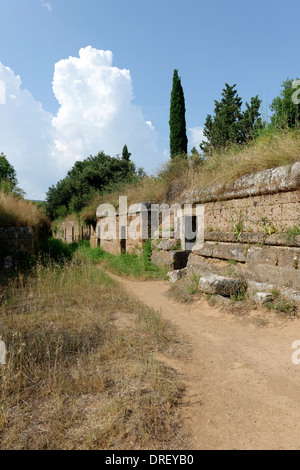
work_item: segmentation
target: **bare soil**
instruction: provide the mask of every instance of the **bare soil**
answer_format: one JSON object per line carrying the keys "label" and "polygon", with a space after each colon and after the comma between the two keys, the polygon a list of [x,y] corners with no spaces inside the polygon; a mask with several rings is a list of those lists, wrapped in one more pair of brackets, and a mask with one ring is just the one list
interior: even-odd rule
{"label": "bare soil", "polygon": [[191,438],[190,449],[300,449],[300,366],[292,364],[292,343],[300,338],[300,320],[283,317],[264,310],[226,310],[216,306],[211,306],[204,298],[189,304],[181,304],[171,299],[168,294],[169,286],[168,281],[135,281],[114,276],[127,291],[149,306],[161,311],[162,317],[177,327],[179,334],[186,338],[191,347],[179,359],[172,356],[158,355],[157,358],[176,370],[181,376],[186,390],[180,409],[182,421]]}

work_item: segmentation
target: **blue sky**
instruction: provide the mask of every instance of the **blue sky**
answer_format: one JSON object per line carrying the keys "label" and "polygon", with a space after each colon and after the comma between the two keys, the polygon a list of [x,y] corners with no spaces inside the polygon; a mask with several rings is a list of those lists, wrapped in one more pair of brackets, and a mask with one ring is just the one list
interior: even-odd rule
{"label": "blue sky", "polygon": [[[264,113],[274,97],[278,95],[283,79],[300,77],[300,67],[298,63],[299,0],[286,2],[265,0],[248,2],[241,0],[115,0],[0,0],[1,30],[0,63],[12,71],[13,76],[0,68],[0,80],[13,82],[19,76],[23,84],[15,84],[14,101],[18,103],[9,122],[10,106],[0,105],[0,124],[4,123],[0,129],[0,152],[4,151],[17,170],[19,179],[30,197],[38,197],[61,178],[79,155],[79,147],[85,157],[101,149],[110,154],[118,147],[111,145],[109,139],[117,141],[118,128],[130,122],[127,145],[138,165],[151,172],[167,159],[169,144],[169,109],[173,70],[178,68],[185,95],[187,128],[195,131],[189,131],[190,145],[200,143],[193,140],[193,136],[198,136],[207,114],[213,112],[214,100],[219,98],[225,83],[236,84],[240,96],[246,101],[258,93],[263,101]],[[67,105],[71,101],[72,80],[78,82],[82,80],[78,67],[72,76],[73,62],[67,62],[58,70],[55,83],[61,83],[65,69],[69,80],[64,89],[57,85],[55,95],[52,89],[55,63],[79,56],[79,50],[92,46],[93,50],[112,51],[113,61],[100,66],[130,70],[130,78],[122,76],[111,91],[117,97],[119,88],[129,95],[118,117],[103,125],[103,132],[108,129],[103,139],[91,140],[85,135],[73,158],[71,153],[58,155],[62,148],[75,149],[68,141],[69,133],[63,132],[62,127],[72,124],[61,116],[68,115],[76,132],[81,133],[79,116],[75,124],[72,119],[76,102],[68,110]],[[52,135],[52,129],[40,127],[40,122],[57,117],[56,128],[60,131],[59,137]],[[27,142],[24,136],[23,124],[36,130]],[[59,141],[58,149],[53,157],[50,139]],[[23,106],[33,110],[29,126]],[[90,56],[81,61],[91,60],[94,66],[98,59]],[[114,108],[118,112],[119,103],[115,97]],[[21,91],[28,91],[33,98],[26,97]],[[39,109],[36,101],[42,104],[43,112]],[[82,100],[88,94],[85,87]],[[83,103],[81,113],[87,109]],[[42,134],[44,139],[34,140]],[[149,124],[145,129],[143,120]],[[126,112],[131,114],[127,121]]]}

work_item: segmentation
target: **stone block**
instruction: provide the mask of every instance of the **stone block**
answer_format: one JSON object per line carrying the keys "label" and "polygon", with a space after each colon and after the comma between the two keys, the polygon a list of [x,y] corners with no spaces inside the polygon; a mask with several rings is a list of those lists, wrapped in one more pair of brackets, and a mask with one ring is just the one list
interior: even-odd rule
{"label": "stone block", "polygon": [[238,279],[234,279],[216,275],[213,274],[208,277],[202,277],[199,282],[199,289],[203,292],[207,294],[227,296],[233,295],[233,294],[246,289],[246,286],[244,282]]}
{"label": "stone block", "polygon": [[182,279],[186,272],[185,269],[181,269],[177,270],[174,270],[167,273],[167,275],[169,279],[169,281],[173,283],[178,281],[178,280]]}
{"label": "stone block", "polygon": [[151,259],[154,264],[161,266],[167,266],[171,270],[176,270],[185,268],[187,266],[188,258],[190,251],[168,251],[164,250],[156,251],[155,249],[152,253],[152,257]]}
{"label": "stone block", "polygon": [[168,251],[175,250],[178,245],[178,240],[162,240],[156,245],[157,247],[157,249],[162,250]]}
{"label": "stone block", "polygon": [[261,292],[257,292],[254,296],[255,303],[256,302],[262,304],[266,303],[266,302],[274,300],[273,299],[273,295],[271,293]]}

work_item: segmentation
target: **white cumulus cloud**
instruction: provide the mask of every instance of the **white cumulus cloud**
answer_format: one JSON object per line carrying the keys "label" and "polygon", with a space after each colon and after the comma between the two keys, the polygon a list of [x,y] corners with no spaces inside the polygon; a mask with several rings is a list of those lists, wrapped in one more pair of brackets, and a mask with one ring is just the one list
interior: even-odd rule
{"label": "white cumulus cloud", "polygon": [[53,125],[55,129],[55,155],[63,167],[70,167],[76,159],[81,159],[102,150],[111,155],[121,154],[125,142],[137,166],[142,166],[149,170],[158,165],[160,157],[156,144],[156,133],[151,121],[145,121],[141,108],[133,103],[134,96],[131,75],[129,70],[113,67],[113,56],[111,51],[98,50],[89,46],[79,51],[79,57],[71,57],[56,63],[53,84],[53,91],[60,105],[58,113],[53,119]]}
{"label": "white cumulus cloud", "polygon": [[31,198],[38,199],[43,198],[48,188],[62,178],[73,165],[76,160],[84,159],[101,151],[113,156],[121,153],[125,142],[137,167],[144,167],[146,171],[151,171],[159,165],[163,157],[158,151],[156,142],[157,134],[151,121],[146,121],[141,108],[133,103],[134,95],[131,75],[129,70],[123,70],[113,66],[113,52],[97,50],[89,46],[79,51],[79,57],[71,57],[56,63],[53,81],[53,91],[59,103],[58,114],[54,116],[44,110],[42,104],[36,101],[30,93],[22,88],[21,78],[15,75],[13,71],[0,63],[0,79],[2,94],[0,106],[0,152],[4,152],[15,168],[20,185]]}
{"label": "white cumulus cloud", "polygon": [[1,88],[5,90],[5,100],[0,103],[0,153],[4,152],[16,171],[19,184],[33,199],[40,198],[54,181],[57,176],[54,163],[51,158],[51,148],[53,144],[53,130],[51,122],[52,115],[44,110],[41,103],[37,102],[28,91],[22,89],[21,77],[15,75],[9,67],[6,67],[0,63],[0,82],[5,85]]}

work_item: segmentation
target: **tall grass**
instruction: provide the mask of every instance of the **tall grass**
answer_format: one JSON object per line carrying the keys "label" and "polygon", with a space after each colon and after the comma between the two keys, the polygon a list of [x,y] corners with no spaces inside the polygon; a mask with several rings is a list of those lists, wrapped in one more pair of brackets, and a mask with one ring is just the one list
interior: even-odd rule
{"label": "tall grass", "polygon": [[199,176],[196,180],[196,187],[201,189],[218,184],[229,184],[239,177],[256,172],[272,168],[295,163],[300,160],[300,132],[285,131],[287,132],[263,134],[254,141],[242,148],[238,147],[231,147],[226,151],[214,154],[205,161],[203,166],[199,172]]}
{"label": "tall grass", "polygon": [[24,226],[29,226],[39,229],[44,229],[49,227],[49,222],[46,216],[45,209],[44,207],[39,206],[33,202],[27,201],[20,196],[15,195],[12,193],[7,193],[3,191],[0,191],[0,226],[3,227],[11,226],[15,227]]}
{"label": "tall grass", "polygon": [[181,392],[174,374],[155,360],[155,352],[170,347],[173,342],[174,333],[162,320],[159,314],[138,303],[124,293],[120,287],[92,263],[76,258],[64,266],[38,266],[34,276],[25,283],[20,279],[1,292],[0,314],[1,326],[1,339],[5,342],[8,352],[6,366],[0,366],[0,449],[127,449],[168,448],[171,442],[176,445],[176,429],[178,425],[176,407]]}

